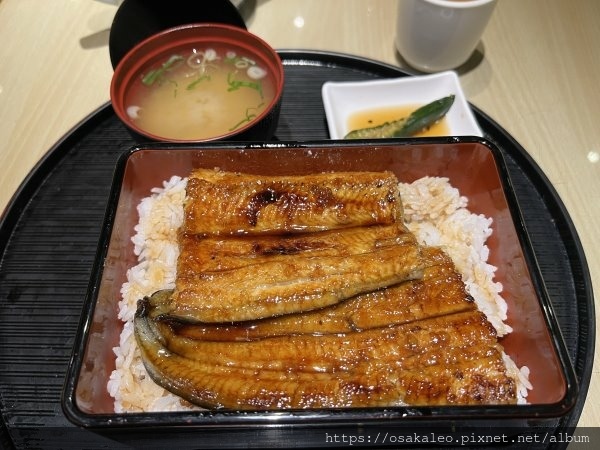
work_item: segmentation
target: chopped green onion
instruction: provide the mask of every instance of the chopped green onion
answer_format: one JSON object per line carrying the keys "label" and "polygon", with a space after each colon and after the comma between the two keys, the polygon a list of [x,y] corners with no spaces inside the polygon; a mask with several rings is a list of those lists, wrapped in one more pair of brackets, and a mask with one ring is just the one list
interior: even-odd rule
{"label": "chopped green onion", "polygon": [[178,62],[183,60],[184,58],[180,55],[175,54],[170,57],[160,68],[152,70],[145,75],[142,79],[142,83],[146,85],[151,85],[165,72]]}
{"label": "chopped green onion", "polygon": [[229,131],[232,131],[239,127],[243,124],[249,122],[254,119],[257,115],[256,113],[250,113],[251,110],[257,110],[264,105],[264,102],[261,103],[255,107],[251,107],[247,108],[245,113],[246,115],[244,119],[243,119],[239,122],[229,129]]}
{"label": "chopped green onion", "polygon": [[172,80],[168,80],[169,83],[173,85],[173,97],[176,98],[178,93],[178,84],[176,81]]}
{"label": "chopped green onion", "polygon": [[202,75],[187,86],[186,90],[191,90],[198,84],[202,81],[205,80],[209,80],[211,79],[210,75]]}
{"label": "chopped green onion", "polygon": [[238,89],[242,87],[247,87],[256,90],[260,95],[261,99],[264,98],[261,81],[254,82],[248,81],[236,80],[232,78],[233,74],[232,72],[229,72],[227,81],[230,87],[229,86],[228,92],[233,91]]}

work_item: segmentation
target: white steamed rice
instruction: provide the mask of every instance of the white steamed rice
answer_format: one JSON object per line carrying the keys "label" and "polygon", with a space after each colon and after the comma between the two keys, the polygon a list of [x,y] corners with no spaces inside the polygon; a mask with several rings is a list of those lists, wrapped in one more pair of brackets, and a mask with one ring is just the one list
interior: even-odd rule
{"label": "white steamed rice", "polygon": [[[153,189],[151,195],[140,202],[138,209],[140,218],[133,237],[134,251],[138,259],[138,264],[127,271],[127,280],[121,288],[122,298],[119,304],[119,319],[124,322],[119,345],[113,349],[116,356],[116,369],[112,372],[108,385],[108,391],[114,399],[115,412],[170,411],[196,408],[154,383],[147,374],[140,357],[133,331],[133,321],[137,300],[161,289],[174,288],[178,253],[177,232],[183,220],[183,204],[187,179],[173,177],[160,188]],[[441,246],[452,258],[478,308],[484,312],[501,337],[512,331],[506,323],[507,304],[501,296],[502,285],[493,279],[496,268],[488,263],[489,249],[485,243],[492,232],[490,218],[472,213],[467,209],[468,200],[444,178],[434,177],[424,177],[410,184],[400,183],[400,189],[407,225],[422,245]],[[517,379],[519,387],[519,401],[524,404],[528,389],[533,389],[528,380],[529,372],[527,367],[518,368],[509,356],[505,354],[504,359],[510,373]]]}

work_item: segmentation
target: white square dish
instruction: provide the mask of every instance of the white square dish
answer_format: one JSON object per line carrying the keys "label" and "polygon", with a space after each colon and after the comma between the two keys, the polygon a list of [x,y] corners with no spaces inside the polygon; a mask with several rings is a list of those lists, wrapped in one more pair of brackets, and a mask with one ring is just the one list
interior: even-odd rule
{"label": "white square dish", "polygon": [[350,131],[348,123],[351,115],[360,111],[397,106],[418,104],[423,105],[452,94],[456,96],[453,104],[446,116],[450,136],[484,136],[463,93],[457,74],[453,70],[440,73],[429,75],[354,82],[325,82],[322,87],[322,96],[330,135],[330,139],[342,139]]}

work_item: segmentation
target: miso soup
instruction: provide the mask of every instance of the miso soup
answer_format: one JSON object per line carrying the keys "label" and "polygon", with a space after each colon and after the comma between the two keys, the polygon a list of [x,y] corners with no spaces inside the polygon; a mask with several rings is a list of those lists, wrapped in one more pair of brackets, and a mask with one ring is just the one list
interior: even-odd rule
{"label": "miso soup", "polygon": [[265,65],[234,48],[207,47],[189,49],[175,53],[152,64],[140,76],[127,99],[127,114],[139,128],[155,135],[175,140],[199,140],[226,134],[244,126],[265,111],[275,96],[274,82]]}

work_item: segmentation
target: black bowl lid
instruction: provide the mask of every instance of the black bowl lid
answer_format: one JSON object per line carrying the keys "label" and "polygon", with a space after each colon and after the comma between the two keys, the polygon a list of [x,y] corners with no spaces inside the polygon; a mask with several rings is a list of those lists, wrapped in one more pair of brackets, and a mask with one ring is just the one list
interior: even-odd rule
{"label": "black bowl lid", "polygon": [[228,0],[125,0],[118,9],[113,20],[109,37],[109,52],[112,65],[114,69],[124,55],[139,42],[162,30],[184,24],[202,22],[223,23],[246,29],[246,25],[238,9]]}

